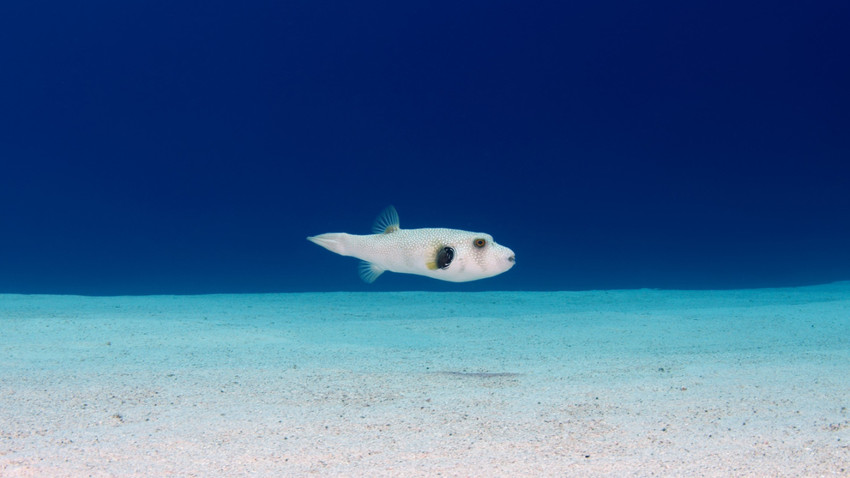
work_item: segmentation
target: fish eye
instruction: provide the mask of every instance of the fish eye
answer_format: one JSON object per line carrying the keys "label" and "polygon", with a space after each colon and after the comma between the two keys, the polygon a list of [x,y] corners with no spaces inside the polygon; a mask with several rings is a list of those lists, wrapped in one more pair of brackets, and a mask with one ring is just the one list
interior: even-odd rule
{"label": "fish eye", "polygon": [[486,244],[486,240],[482,238],[476,238],[473,243],[476,248],[483,248]]}

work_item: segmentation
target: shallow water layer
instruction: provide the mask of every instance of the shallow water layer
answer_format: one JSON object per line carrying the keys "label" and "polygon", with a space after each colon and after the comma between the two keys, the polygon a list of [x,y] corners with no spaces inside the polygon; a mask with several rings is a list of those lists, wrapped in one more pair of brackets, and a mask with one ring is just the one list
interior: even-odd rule
{"label": "shallow water layer", "polygon": [[4,476],[141,476],[170,473],[187,476],[240,475],[443,475],[609,476],[662,474],[743,475],[843,475],[850,469],[850,282],[803,288],[718,291],[474,292],[342,293],[134,297],[0,296],[0,473]]}

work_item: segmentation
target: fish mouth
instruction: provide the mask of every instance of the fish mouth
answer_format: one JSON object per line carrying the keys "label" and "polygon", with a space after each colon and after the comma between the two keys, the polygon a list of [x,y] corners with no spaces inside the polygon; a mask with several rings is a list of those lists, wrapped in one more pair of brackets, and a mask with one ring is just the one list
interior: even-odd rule
{"label": "fish mouth", "polygon": [[507,253],[504,257],[506,261],[506,269],[504,270],[508,270],[510,269],[515,265],[516,261],[515,253],[511,250],[509,249],[508,248]]}

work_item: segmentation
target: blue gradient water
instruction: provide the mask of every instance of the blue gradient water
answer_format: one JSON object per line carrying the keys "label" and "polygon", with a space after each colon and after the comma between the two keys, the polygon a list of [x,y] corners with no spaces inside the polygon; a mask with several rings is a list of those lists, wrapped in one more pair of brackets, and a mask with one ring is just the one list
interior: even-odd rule
{"label": "blue gradient water", "polygon": [[[534,6],[512,2],[248,2],[41,2],[5,2],[0,14],[0,292],[116,294],[299,291],[663,288],[727,288],[801,285],[850,279],[850,45],[847,2],[773,2],[769,6],[722,2],[535,2]],[[454,227],[488,232],[517,253],[517,267],[500,277],[468,284],[447,284],[423,278],[387,274],[370,286],[358,280],[355,261],[328,254],[303,238],[332,230],[366,234],[377,212],[390,203],[398,207],[403,227]]]}

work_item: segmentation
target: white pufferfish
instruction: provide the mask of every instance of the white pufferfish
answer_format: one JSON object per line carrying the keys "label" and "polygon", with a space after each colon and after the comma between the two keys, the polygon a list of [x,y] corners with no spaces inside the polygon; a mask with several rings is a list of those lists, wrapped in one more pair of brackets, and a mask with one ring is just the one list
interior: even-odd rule
{"label": "white pufferfish", "polygon": [[422,275],[436,279],[454,282],[466,282],[491,277],[509,270],[515,263],[515,256],[512,250],[496,243],[490,234],[443,228],[400,229],[398,214],[393,206],[389,206],[376,218],[371,235],[357,235],[345,233],[328,233],[306,238],[337,254],[361,259],[360,277],[368,283],[374,282],[384,271]]}

